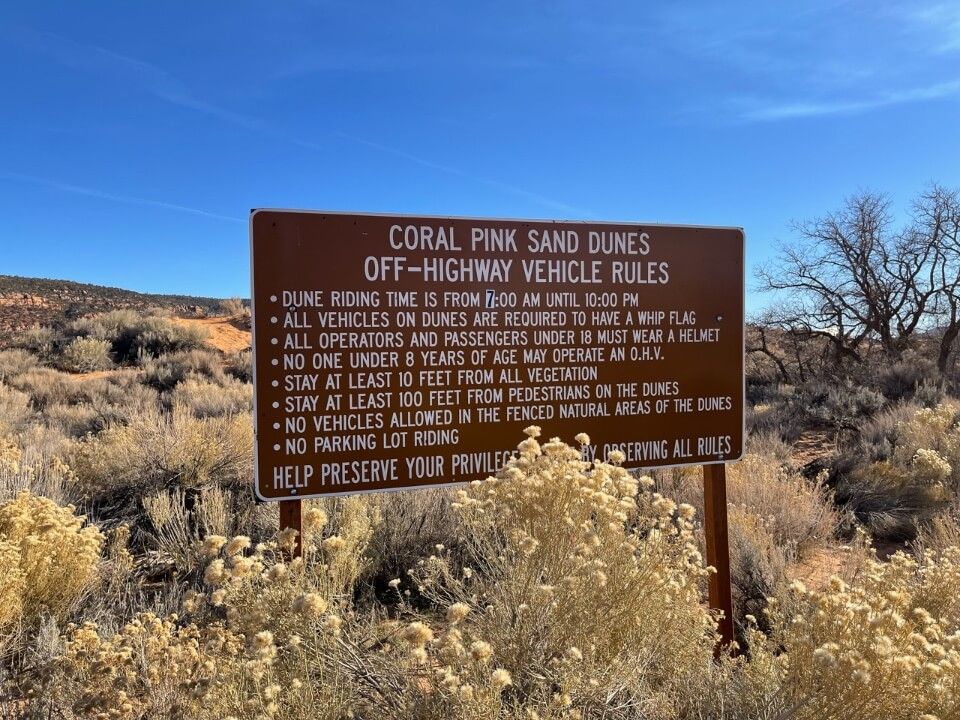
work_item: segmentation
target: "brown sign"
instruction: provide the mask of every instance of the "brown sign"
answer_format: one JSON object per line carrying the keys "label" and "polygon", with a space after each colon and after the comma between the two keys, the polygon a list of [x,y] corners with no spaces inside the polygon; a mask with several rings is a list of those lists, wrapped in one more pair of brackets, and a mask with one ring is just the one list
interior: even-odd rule
{"label": "brown sign", "polygon": [[258,210],[251,215],[257,492],[262,499],[277,500],[456,483],[485,477],[499,470],[530,424],[571,443],[580,431],[591,436],[584,457],[604,459],[613,449],[622,451],[630,468],[732,461],[741,456],[743,439],[743,232],[739,229],[630,224],[422,217]]}

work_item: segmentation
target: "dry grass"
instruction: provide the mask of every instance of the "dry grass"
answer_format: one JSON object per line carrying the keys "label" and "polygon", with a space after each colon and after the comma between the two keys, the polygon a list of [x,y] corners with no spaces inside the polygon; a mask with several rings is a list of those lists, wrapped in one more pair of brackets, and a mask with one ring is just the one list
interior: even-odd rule
{"label": "dry grass", "polygon": [[[453,491],[360,496],[305,504],[304,560],[290,561],[291,534],[277,534],[276,507],[252,503],[249,353],[230,358],[206,349],[169,350],[180,342],[172,319],[117,313],[77,323],[69,333],[156,349],[158,358],[139,357],[143,366],[82,379],[43,367],[27,352],[0,353],[0,602],[0,694],[17,696],[34,717],[283,719],[365,717],[429,720],[452,718],[768,719],[956,717],[960,661],[960,515],[950,506],[925,525],[914,557],[871,563],[859,538],[847,552],[837,546],[837,529],[851,524],[822,480],[804,479],[794,467],[796,433],[777,424],[797,419],[797,398],[814,398],[814,390],[767,384],[755,399],[756,434],[748,440],[749,456],[728,470],[732,565],[739,638],[750,654],[713,662],[715,624],[706,606],[698,520],[703,485],[697,469],[664,470],[654,481],[633,477],[615,464],[587,465],[576,450],[557,442],[540,443],[533,428],[514,461],[494,478]],[[883,410],[862,431],[862,451],[843,477],[884,464],[894,487],[941,487],[946,501],[956,497],[960,445],[950,405],[923,412],[917,403]],[[856,387],[823,394],[820,413],[852,418],[876,399]],[[814,591],[789,582],[799,574],[816,579]],[[892,388],[907,369],[888,377]],[[33,348],[47,342],[39,330]]]}
{"label": "dry grass", "polygon": [[[776,457],[748,454],[738,463],[729,465],[727,472],[727,497],[729,505],[761,519],[777,544],[791,560],[797,558],[808,548],[824,544],[833,537],[840,523],[840,516],[832,505],[830,493],[821,480],[811,482],[786,466],[778,464]],[[664,494],[697,507],[698,516],[702,513],[703,493],[700,467],[671,469],[657,474],[659,487]]]}
{"label": "dry grass", "polygon": [[[304,718],[380,717],[397,719],[574,717],[599,718],[902,718],[955,717],[960,679],[960,550],[954,548],[916,562],[900,554],[887,564],[869,562],[849,584],[835,577],[817,592],[796,584],[780,589],[780,600],[745,622],[751,656],[712,662],[714,623],[701,602],[701,585],[706,572],[693,541],[692,508],[672,502],[613,465],[586,466],[577,451],[558,442],[541,445],[531,438],[521,444],[521,455],[496,478],[471,486],[455,498],[455,540],[463,546],[465,563],[452,562],[448,548],[436,548],[410,575],[433,604],[418,610],[400,596],[399,616],[389,617],[378,602],[355,591],[377,559],[373,542],[383,521],[382,497],[362,496],[308,509],[304,560],[289,561],[290,534],[259,543],[243,536],[202,535],[188,521],[171,541],[187,549],[202,585],[180,597],[175,617],[131,607],[127,620],[108,617],[69,628],[60,641],[45,628],[35,657],[45,657],[44,672],[31,674],[17,685],[33,691],[32,712],[63,717]],[[769,548],[774,534],[754,515],[737,507],[732,513],[753,548]],[[158,498],[149,512],[156,518],[183,515],[181,497]],[[129,554],[111,548],[103,561],[128,578]],[[770,558],[751,565],[779,573]],[[224,522],[223,502],[208,522]]]}

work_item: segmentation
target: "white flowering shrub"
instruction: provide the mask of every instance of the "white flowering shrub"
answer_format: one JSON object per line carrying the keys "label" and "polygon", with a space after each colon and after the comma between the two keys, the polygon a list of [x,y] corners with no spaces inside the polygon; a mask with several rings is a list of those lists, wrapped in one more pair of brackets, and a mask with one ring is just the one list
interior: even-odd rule
{"label": "white flowering shrub", "polygon": [[555,710],[599,708],[611,703],[638,713],[656,696],[658,703],[672,706],[689,674],[702,673],[710,664],[716,625],[702,604],[701,588],[707,572],[692,536],[693,511],[653,492],[650,478],[636,479],[615,463],[584,463],[578,450],[554,439],[542,446],[537,439],[539,428],[530,428],[517,456],[496,476],[458,493],[456,502],[463,524],[463,541],[467,543],[467,567],[458,571],[443,551],[424,561],[413,574],[422,591],[458,618],[466,613],[466,619],[438,636],[425,663],[447,667],[449,677],[436,692],[432,702],[448,701],[450,717],[461,714],[461,686],[473,686],[487,667],[502,667],[510,674],[509,702]]}
{"label": "white flowering shrub", "polygon": [[[694,538],[695,509],[655,492],[652,480],[630,476],[617,453],[606,462],[585,463],[578,450],[554,439],[542,444],[531,427],[517,454],[497,475],[454,494],[455,533],[377,598],[364,585],[382,518],[383,499],[374,494],[306,505],[302,558],[291,558],[296,536],[287,530],[266,543],[212,533],[196,541],[182,562],[195,562],[195,585],[177,600],[175,612],[137,612],[93,622],[93,613],[67,629],[51,660],[18,685],[36,717],[288,720],[378,717],[390,720],[601,718],[614,720],[704,718],[954,719],[960,712],[960,548],[946,545],[915,560],[899,553],[889,562],[867,562],[849,582],[834,577],[820,590],[796,584],[745,620],[749,654],[713,660],[716,625],[703,600],[707,573]],[[24,612],[41,555],[24,564],[15,537],[50,537],[41,546],[54,558],[88,558],[68,571],[84,583],[59,574],[56,587],[86,587],[103,543],[70,512],[23,494],[4,518],[15,533],[0,531],[0,649],[4,623]],[[736,505],[730,515],[748,549],[774,577],[784,571],[768,550],[806,526]],[[130,553],[111,549],[104,564],[129,565]]]}
{"label": "white flowering shrub", "polygon": [[871,562],[853,585],[834,577],[823,591],[809,590],[800,583],[794,584],[788,601],[774,605],[768,610],[773,631],[769,638],[755,630],[751,631],[751,663],[766,667],[771,675],[762,681],[773,691],[765,703],[770,710],[789,712],[791,717],[811,720],[829,717],[869,720],[876,718],[954,718],[960,716],[960,549],[954,548],[936,560],[929,559],[919,562],[899,552],[887,563]]}

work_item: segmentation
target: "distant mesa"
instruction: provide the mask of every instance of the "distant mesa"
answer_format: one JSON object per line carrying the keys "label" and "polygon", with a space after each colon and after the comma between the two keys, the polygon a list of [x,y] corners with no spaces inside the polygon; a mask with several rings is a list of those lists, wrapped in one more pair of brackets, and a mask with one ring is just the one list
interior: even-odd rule
{"label": "distant mesa", "polygon": [[[62,280],[0,275],[0,347],[13,332],[37,325],[60,327],[79,317],[120,309],[133,309],[141,312],[159,308],[185,318],[202,318],[215,315],[221,315],[224,299],[175,295],[146,294],[128,290]],[[231,343],[239,343],[239,338],[230,338]]]}

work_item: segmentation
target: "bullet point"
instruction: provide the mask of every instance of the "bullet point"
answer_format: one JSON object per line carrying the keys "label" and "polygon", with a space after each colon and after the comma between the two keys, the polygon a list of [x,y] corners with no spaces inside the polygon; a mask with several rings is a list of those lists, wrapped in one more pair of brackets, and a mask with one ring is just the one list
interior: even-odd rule
{"label": "bullet point", "polygon": [[277,380],[273,380],[271,384],[272,384],[273,387],[278,387],[279,385],[279,381]]}
{"label": "bullet point", "polygon": [[280,444],[275,444],[274,443],[273,448],[275,451],[279,451],[281,448]]}
{"label": "bullet point", "polygon": [[278,339],[276,338],[271,338],[271,344],[276,345],[278,344]]}
{"label": "bullet point", "polygon": [[274,409],[279,408],[279,403],[278,401],[274,401],[272,404],[272,406]]}
{"label": "bullet point", "polygon": [[272,302],[276,302],[277,300],[277,296],[275,295],[271,295],[270,297],[270,301]]}
{"label": "bullet point", "polygon": [[270,322],[275,324],[278,322],[278,318],[275,316],[274,316],[270,318]]}
{"label": "bullet point", "polygon": [[271,364],[275,366],[276,366],[279,364],[279,360],[275,358],[271,360]]}
{"label": "bullet point", "polygon": [[275,422],[274,424],[273,422],[273,429],[277,430],[280,429],[280,424],[279,422]]}

